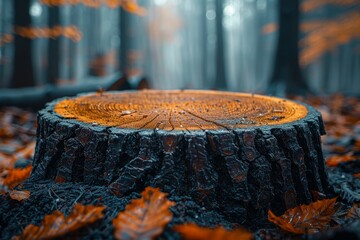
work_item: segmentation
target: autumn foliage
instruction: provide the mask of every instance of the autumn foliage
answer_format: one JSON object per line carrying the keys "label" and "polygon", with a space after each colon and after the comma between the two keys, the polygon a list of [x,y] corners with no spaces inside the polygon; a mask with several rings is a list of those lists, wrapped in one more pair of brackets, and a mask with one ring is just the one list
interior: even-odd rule
{"label": "autumn foliage", "polygon": [[224,239],[231,240],[248,240],[252,239],[252,233],[244,229],[226,230],[226,229],[222,227],[210,228],[201,227],[197,225],[192,223],[187,223],[189,224],[178,225],[174,226],[174,230],[180,233],[183,238],[183,239],[190,240],[203,240],[201,239],[212,240]]}
{"label": "autumn foliage", "polygon": [[[106,6],[113,9],[121,7],[127,12],[141,16],[146,16],[146,9],[138,5],[137,0],[40,0],[41,3],[47,6],[52,7],[57,7],[67,5],[76,5],[81,4],[87,7],[94,8],[98,8],[102,6]],[[14,26],[14,34],[26,38],[32,39],[37,38],[56,38],[63,37],[68,38],[75,42],[80,41],[82,37],[82,33],[77,26],[72,25],[68,26],[62,26],[58,25],[51,28],[41,27],[34,27]],[[13,34],[5,34],[0,37],[0,47],[6,44],[10,43],[15,39]]]}
{"label": "autumn foliage", "polygon": [[353,39],[357,39],[360,38],[360,13],[355,11],[354,13],[350,13],[344,16],[342,16],[336,19],[320,23],[315,21],[312,29],[307,32],[308,34],[305,38],[300,41],[300,46],[304,47],[301,53],[300,63],[304,66],[306,66],[318,59],[322,56],[327,52],[334,50],[341,45],[345,44],[349,42]]}
{"label": "autumn foliage", "polygon": [[330,167],[335,167],[339,165],[341,163],[355,160],[359,158],[360,157],[355,156],[350,153],[351,154],[339,155],[334,155],[328,158],[326,164]]}
{"label": "autumn foliage", "polygon": [[36,38],[58,38],[62,36],[66,38],[68,38],[75,42],[77,42],[81,40],[82,36],[82,34],[79,29],[75,26],[62,26],[58,25],[51,28],[40,28],[28,27],[16,26],[14,30],[14,33],[22,37],[27,38],[33,39]]}
{"label": "autumn foliage", "polygon": [[34,125],[25,124],[34,116],[27,112],[14,109],[10,109],[4,114],[0,113],[0,144],[6,151],[0,152],[0,193],[9,193],[10,198],[19,201],[27,199],[30,195],[30,192],[26,191],[17,191],[12,189],[27,179],[30,175],[32,169],[31,165],[21,168],[14,166],[19,162],[26,160],[30,161],[34,153],[35,143],[33,137],[36,133],[31,129],[26,128],[22,125],[29,125],[30,128]]}
{"label": "autumn foliage", "polygon": [[335,208],[336,198],[328,199],[317,201],[308,205],[301,205],[297,207],[292,209],[288,209],[284,214],[280,216],[276,216],[270,209],[268,215],[268,220],[274,223],[282,229],[288,232],[299,234],[311,234],[319,232],[324,230],[329,227],[329,223],[333,214],[335,213]]}
{"label": "autumn foliage", "polygon": [[25,190],[25,191],[12,190],[9,194],[9,195],[11,199],[19,201],[27,199],[30,197],[30,192]]}
{"label": "autumn foliage", "polygon": [[[335,19],[323,19],[319,20],[317,19],[300,23],[300,30],[306,35],[298,42],[301,47],[300,56],[300,63],[304,68],[313,63],[329,52],[337,49],[342,45],[349,43],[349,42],[360,38],[360,12],[356,10],[336,17]],[[328,5],[334,5],[346,7],[353,6],[360,6],[360,0],[304,0],[301,5],[302,12],[307,13]],[[270,23],[262,27],[262,34],[269,34],[278,30],[278,25],[275,23]]]}
{"label": "autumn foliage", "polygon": [[344,6],[349,6],[357,4],[359,4],[359,1],[357,0],[304,0],[301,5],[301,7],[302,11],[307,12],[312,11],[319,8],[329,4],[333,5]]}
{"label": "autumn foliage", "polygon": [[[182,219],[176,216],[174,209],[172,214],[170,208],[182,202],[174,202],[167,199],[167,194],[162,192],[157,188],[147,187],[141,194],[141,198],[133,200],[114,218],[104,215],[104,208],[111,210],[111,206],[100,202],[98,206],[77,204],[72,209],[69,216],[59,211],[60,207],[53,209],[58,209],[50,214],[44,215],[41,223],[31,224],[27,226],[21,226],[24,230],[12,239],[62,239],[66,237],[76,238],[85,227],[90,226],[95,222],[102,223],[102,219],[107,219],[107,223],[112,225],[110,234],[119,239],[137,239],[141,238],[154,239],[167,231],[176,232],[184,239],[251,239],[254,235],[243,228],[235,227],[231,230],[223,228],[221,221],[216,228],[203,227],[193,223],[187,223],[187,219]],[[29,203],[35,196],[37,202],[41,200],[36,192],[32,192],[21,187],[31,172],[31,164],[25,167],[15,167],[24,159],[32,158],[34,147],[34,139],[35,135],[33,130],[25,128],[25,122],[30,120],[22,112],[18,112],[10,117],[0,112],[0,136],[1,144],[13,150],[0,152],[0,183],[2,189],[7,189],[0,195],[3,205],[7,201],[13,206]],[[354,98],[346,98],[340,95],[334,95],[328,98],[307,98],[307,102],[317,107],[322,113],[328,135],[323,138],[325,152],[331,152],[331,156],[327,158],[328,171],[336,170],[349,163],[356,164],[359,159],[360,145],[360,138],[356,134],[360,133],[356,128],[360,123],[360,105],[358,100]],[[319,200],[308,205],[302,205],[286,211],[283,215],[277,216],[272,211],[268,211],[268,221],[274,223],[279,232],[286,234],[312,234],[327,231],[334,231],[342,225],[333,219],[339,218],[344,222],[351,222],[360,220],[360,206],[358,202],[350,203],[343,201],[342,196],[330,199],[318,192],[313,192],[313,199]],[[353,181],[359,181],[360,173],[354,170],[347,175]],[[347,138],[349,135],[353,137],[349,144],[339,144],[343,138]],[[173,219],[181,223],[174,226],[170,224]],[[338,208],[338,203],[347,206],[343,209]],[[5,221],[2,217],[0,225]],[[171,228],[166,228],[169,223]],[[271,236],[266,238],[272,240]]]}
{"label": "autumn foliage", "polygon": [[169,208],[175,204],[174,202],[167,200],[166,196],[167,194],[163,193],[157,188],[147,187],[142,193],[142,198],[133,200],[130,204],[126,206],[125,211],[119,213],[117,217],[112,221],[115,229],[114,235],[115,239],[153,239],[162,233],[167,224],[172,220],[172,214],[169,209]]}
{"label": "autumn foliage", "polygon": [[60,238],[98,220],[104,218],[103,211],[106,207],[102,206],[84,206],[80,204],[76,204],[73,208],[69,216],[65,217],[64,214],[57,210],[50,214],[45,217],[41,225],[38,226],[31,224],[26,227],[21,235],[12,238],[13,240],[24,239],[22,240],[41,239],[47,239]]}
{"label": "autumn foliage", "polygon": [[4,175],[6,176],[1,179],[0,180],[0,184],[5,185],[9,188],[11,189],[13,188],[20,183],[26,180],[30,175],[32,168],[32,166],[29,166],[23,169],[17,169],[19,168],[11,169],[7,170],[6,174]]}
{"label": "autumn foliage", "polygon": [[137,0],[41,0],[41,3],[52,7],[56,6],[69,5],[76,5],[81,4],[88,7],[94,8],[98,8],[102,6],[102,5],[106,6],[110,8],[114,8],[121,7],[128,12],[142,16],[146,14],[146,10],[138,5]]}
{"label": "autumn foliage", "polygon": [[355,203],[349,210],[346,216],[347,219],[352,219],[359,220],[360,218],[360,203]]}

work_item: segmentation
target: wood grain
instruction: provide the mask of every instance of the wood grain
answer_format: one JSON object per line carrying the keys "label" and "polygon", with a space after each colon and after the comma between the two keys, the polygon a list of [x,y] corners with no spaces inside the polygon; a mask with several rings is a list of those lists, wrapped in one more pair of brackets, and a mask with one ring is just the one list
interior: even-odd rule
{"label": "wood grain", "polygon": [[295,121],[305,117],[308,111],[304,106],[291,101],[277,98],[250,94],[209,91],[197,91],[193,90],[181,91],[167,91],[147,90],[145,91],[118,93],[97,93],[61,101],[55,107],[55,112],[61,116],[92,124],[98,124],[106,126],[133,129],[178,130],[232,129],[266,125],[274,125],[287,123]]}

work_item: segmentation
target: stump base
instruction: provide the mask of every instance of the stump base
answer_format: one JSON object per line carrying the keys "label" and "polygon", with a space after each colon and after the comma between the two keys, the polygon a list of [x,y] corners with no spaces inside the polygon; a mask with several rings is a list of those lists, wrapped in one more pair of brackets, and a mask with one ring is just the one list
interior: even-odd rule
{"label": "stump base", "polygon": [[[117,92],[87,95],[69,99],[61,99],[48,104],[38,115],[38,136],[31,180],[52,179],[57,182],[83,182],[87,184],[108,185],[116,195],[125,196],[134,191],[141,191],[146,186],[160,187],[164,191],[174,195],[189,195],[208,209],[217,210],[241,221],[257,218],[271,209],[276,213],[282,213],[285,209],[312,202],[311,190],[327,194],[330,189],[324,166],[320,135],[325,133],[320,113],[312,107],[281,99],[255,95],[207,91],[145,91],[143,92]],[[156,103],[161,100],[163,104]]]}

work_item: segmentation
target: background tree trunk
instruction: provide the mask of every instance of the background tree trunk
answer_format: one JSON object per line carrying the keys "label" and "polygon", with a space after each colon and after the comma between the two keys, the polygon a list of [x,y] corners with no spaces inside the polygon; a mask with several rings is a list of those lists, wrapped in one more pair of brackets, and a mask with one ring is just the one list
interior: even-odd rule
{"label": "background tree trunk", "polygon": [[216,45],[216,79],[215,88],[218,89],[226,89],[227,86],[226,81],[225,69],[224,60],[224,49],[223,28],[223,1],[216,1],[216,18],[218,19],[216,22],[216,32],[217,36]]}
{"label": "background tree trunk", "polygon": [[[34,77],[32,61],[32,56],[31,39],[23,37],[15,33],[14,38],[14,56],[13,73],[12,80],[10,86],[13,88],[17,88],[33,86],[35,82]],[[17,1],[13,1],[14,18],[14,28],[19,27],[31,27],[31,18],[29,10],[30,10],[31,0],[19,0]]]}
{"label": "background tree trunk", "polygon": [[300,0],[291,1],[285,0],[279,0],[279,36],[273,72],[267,92],[274,95],[283,97],[287,94],[305,94],[309,92],[308,86],[302,77],[299,61],[299,49],[298,45],[299,37],[299,28],[300,6]]}
{"label": "background tree trunk", "polygon": [[[59,56],[60,50],[59,41],[60,41],[59,37],[55,37],[57,38],[49,38],[48,53],[48,62],[47,75],[48,83],[55,85],[59,77],[59,60],[60,54]],[[49,6],[48,21],[48,27],[53,29],[54,28],[58,26],[62,26],[60,24],[59,7],[55,6]]]}

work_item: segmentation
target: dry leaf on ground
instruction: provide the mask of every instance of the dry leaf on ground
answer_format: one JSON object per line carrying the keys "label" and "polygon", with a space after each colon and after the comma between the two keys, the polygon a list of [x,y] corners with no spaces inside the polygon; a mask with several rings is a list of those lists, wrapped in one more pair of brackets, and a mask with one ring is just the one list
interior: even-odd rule
{"label": "dry leaf on ground", "polygon": [[24,191],[12,190],[9,195],[11,199],[19,201],[27,199],[30,197],[30,192],[28,191]]}
{"label": "dry leaf on ground", "polygon": [[25,158],[27,158],[28,159],[33,157],[35,149],[36,143],[36,141],[34,140],[27,144],[20,150],[16,153],[16,159]]}
{"label": "dry leaf on ground", "polygon": [[354,177],[360,178],[360,173],[355,173],[357,174],[353,174]]}
{"label": "dry leaf on ground", "polygon": [[13,156],[9,156],[0,152],[0,173],[7,169],[9,169],[13,168],[15,163],[17,159]]}
{"label": "dry leaf on ground", "polygon": [[30,175],[32,168],[32,166],[27,166],[27,167],[22,169],[18,168],[12,169],[7,170],[7,173],[5,177],[1,178],[0,179],[0,185],[4,185],[11,189],[12,189],[19,184],[27,179]]}
{"label": "dry leaf on ground", "polygon": [[360,219],[360,203],[354,203],[352,207],[349,210],[346,216],[346,218],[355,219]]}
{"label": "dry leaf on ground", "polygon": [[174,226],[174,230],[180,233],[183,238],[187,240],[204,240],[202,239],[211,240],[225,239],[228,240],[248,240],[252,239],[252,233],[244,229],[237,229],[230,231],[222,227],[210,228],[204,228],[192,223],[187,224],[179,225]]}
{"label": "dry leaf on ground", "polygon": [[157,188],[147,187],[142,193],[142,198],[133,200],[127,205],[124,211],[119,213],[117,217],[113,221],[113,225],[115,229],[114,235],[115,239],[153,239],[162,233],[165,227],[172,219],[172,213],[168,209],[176,203],[170,201],[166,198],[167,194],[163,193]]}
{"label": "dry leaf on ground", "polygon": [[331,199],[328,199],[317,201],[308,205],[301,205],[292,209],[288,209],[284,214],[280,216],[276,216],[270,209],[268,212],[268,220],[274,223],[282,229],[289,232],[299,234],[311,234],[316,233],[322,231],[328,227],[332,216],[335,212],[334,206],[336,201],[336,197]]}
{"label": "dry leaf on ground", "polygon": [[356,160],[357,158],[358,157],[351,155],[353,154],[349,154],[345,155],[335,155],[328,158],[326,162],[326,165],[330,167],[335,167],[339,165],[341,163]]}
{"label": "dry leaf on ground", "polygon": [[360,151],[360,140],[356,140],[354,144],[354,151]]}
{"label": "dry leaf on ground", "polygon": [[65,218],[64,214],[57,210],[50,215],[46,215],[41,225],[38,226],[31,224],[26,227],[20,236],[16,236],[11,239],[15,240],[22,239],[22,240],[39,239],[49,239],[58,238],[74,232],[79,229],[100,219],[104,217],[103,210],[107,207],[103,206],[92,206],[94,205],[85,206],[80,204],[76,204],[73,208],[69,216]]}

